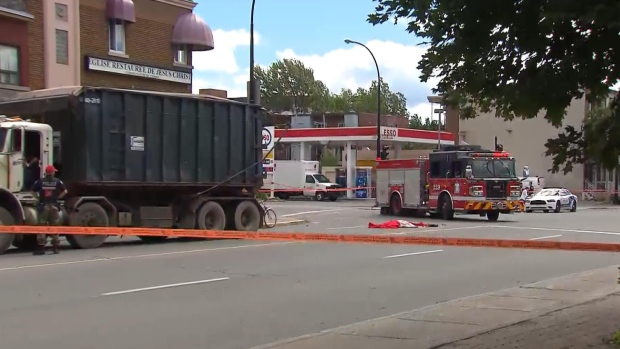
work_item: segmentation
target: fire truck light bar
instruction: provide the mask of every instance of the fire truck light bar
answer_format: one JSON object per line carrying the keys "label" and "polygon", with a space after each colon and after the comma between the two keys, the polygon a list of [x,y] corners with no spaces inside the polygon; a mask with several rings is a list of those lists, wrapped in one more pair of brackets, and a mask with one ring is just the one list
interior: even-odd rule
{"label": "fire truck light bar", "polygon": [[493,153],[469,153],[468,155],[471,157],[510,157],[510,154],[506,152],[495,152]]}

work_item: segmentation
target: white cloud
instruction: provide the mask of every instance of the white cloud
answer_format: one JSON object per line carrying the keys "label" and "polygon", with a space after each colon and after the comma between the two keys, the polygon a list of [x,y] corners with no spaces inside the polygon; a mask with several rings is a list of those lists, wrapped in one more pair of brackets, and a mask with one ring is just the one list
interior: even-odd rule
{"label": "white cloud", "polygon": [[[436,86],[437,80],[433,79],[426,83],[421,83],[419,79],[420,74],[416,67],[418,62],[426,50],[425,46],[409,45],[388,41],[373,40],[365,43],[376,57],[382,78],[389,84],[393,91],[404,93],[408,100],[408,109],[415,112],[424,117],[430,117],[431,107],[429,103],[424,103],[432,88]],[[315,70],[315,77],[325,83],[332,92],[339,92],[341,88],[349,88],[354,90],[359,86],[368,88],[372,80],[376,80],[376,68],[369,53],[362,47],[358,45],[351,45],[319,55],[300,55],[290,48],[277,52],[277,58],[296,58]]]}
{"label": "white cloud", "polygon": [[[229,97],[237,97],[246,95],[246,82],[249,78],[249,59],[238,63],[234,54],[240,49],[248,50],[250,39],[249,31],[242,29],[231,30],[229,31],[218,29],[213,32],[215,48],[210,51],[194,52],[192,58],[194,69],[193,92],[198,94],[198,90],[202,88],[211,88],[227,90]],[[259,33],[255,32],[255,45],[261,44],[261,37]]]}

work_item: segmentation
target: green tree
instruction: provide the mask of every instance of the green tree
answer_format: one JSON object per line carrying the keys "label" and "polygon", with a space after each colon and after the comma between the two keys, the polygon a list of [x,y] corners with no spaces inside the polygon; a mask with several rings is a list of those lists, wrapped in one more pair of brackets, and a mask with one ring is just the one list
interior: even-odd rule
{"label": "green tree", "polygon": [[[432,120],[428,118],[423,120],[422,117],[417,114],[414,114],[409,117],[409,129],[416,129],[429,130],[436,131],[438,127],[437,120]],[[441,128],[443,130],[445,130],[445,125],[446,124],[442,123]]]}
{"label": "green tree", "polygon": [[299,112],[316,111],[324,111],[327,106],[330,93],[325,84],[314,77],[314,71],[310,68],[306,67],[301,61],[294,59],[283,59],[275,62],[265,69],[257,65],[254,70],[256,78],[261,81],[261,103],[268,109],[276,112],[281,111],[295,110]]}
{"label": "green tree", "polygon": [[[601,0],[542,0],[538,1],[504,0],[374,0],[377,4],[375,12],[369,15],[368,21],[373,24],[403,20],[408,21],[408,31],[420,37],[429,48],[418,64],[423,83],[432,77],[441,78],[434,92],[445,96],[447,103],[460,107],[464,118],[474,117],[477,111],[487,112],[494,108],[497,116],[509,120],[515,118],[533,118],[542,113],[551,125],[561,127],[567,109],[573,99],[586,96],[590,102],[608,97],[609,88],[618,82],[620,73],[620,41],[617,36],[620,29],[620,8],[616,2]],[[610,113],[589,117],[581,128],[565,127],[558,137],[547,141],[547,154],[553,157],[552,172],[558,172],[562,166],[565,173],[571,171],[573,163],[583,163],[587,158],[599,161],[604,168],[615,168],[620,147],[620,104],[616,96]],[[609,137],[600,137],[593,132],[603,132]]]}
{"label": "green tree", "polygon": [[[349,89],[344,89],[338,94],[332,96],[330,105],[336,110],[344,112],[351,111],[373,113],[377,113],[377,81],[373,80],[369,89],[359,88],[354,92]],[[389,84],[381,79],[381,110],[382,114],[408,116],[407,103],[405,96],[399,92],[394,92],[390,89]]]}

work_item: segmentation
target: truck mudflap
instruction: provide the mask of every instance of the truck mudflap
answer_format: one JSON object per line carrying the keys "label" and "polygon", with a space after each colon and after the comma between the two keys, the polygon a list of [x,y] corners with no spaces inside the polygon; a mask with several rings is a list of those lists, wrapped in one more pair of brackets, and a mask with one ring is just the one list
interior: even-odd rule
{"label": "truck mudflap", "polygon": [[524,211],[524,204],[518,200],[510,200],[494,201],[488,200],[490,201],[469,201],[465,203],[464,209],[468,211],[490,211],[494,210],[503,211]]}

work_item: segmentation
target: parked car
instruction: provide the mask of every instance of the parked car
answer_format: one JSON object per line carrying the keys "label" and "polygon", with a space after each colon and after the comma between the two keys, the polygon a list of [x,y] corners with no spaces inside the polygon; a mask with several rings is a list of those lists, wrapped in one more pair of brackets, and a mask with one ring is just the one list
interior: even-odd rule
{"label": "parked car", "polygon": [[578,200],[577,196],[571,193],[568,189],[560,187],[547,187],[538,192],[534,195],[525,200],[525,212],[541,211],[546,212],[553,211],[557,214],[563,210],[572,212],[576,212],[577,208]]}

